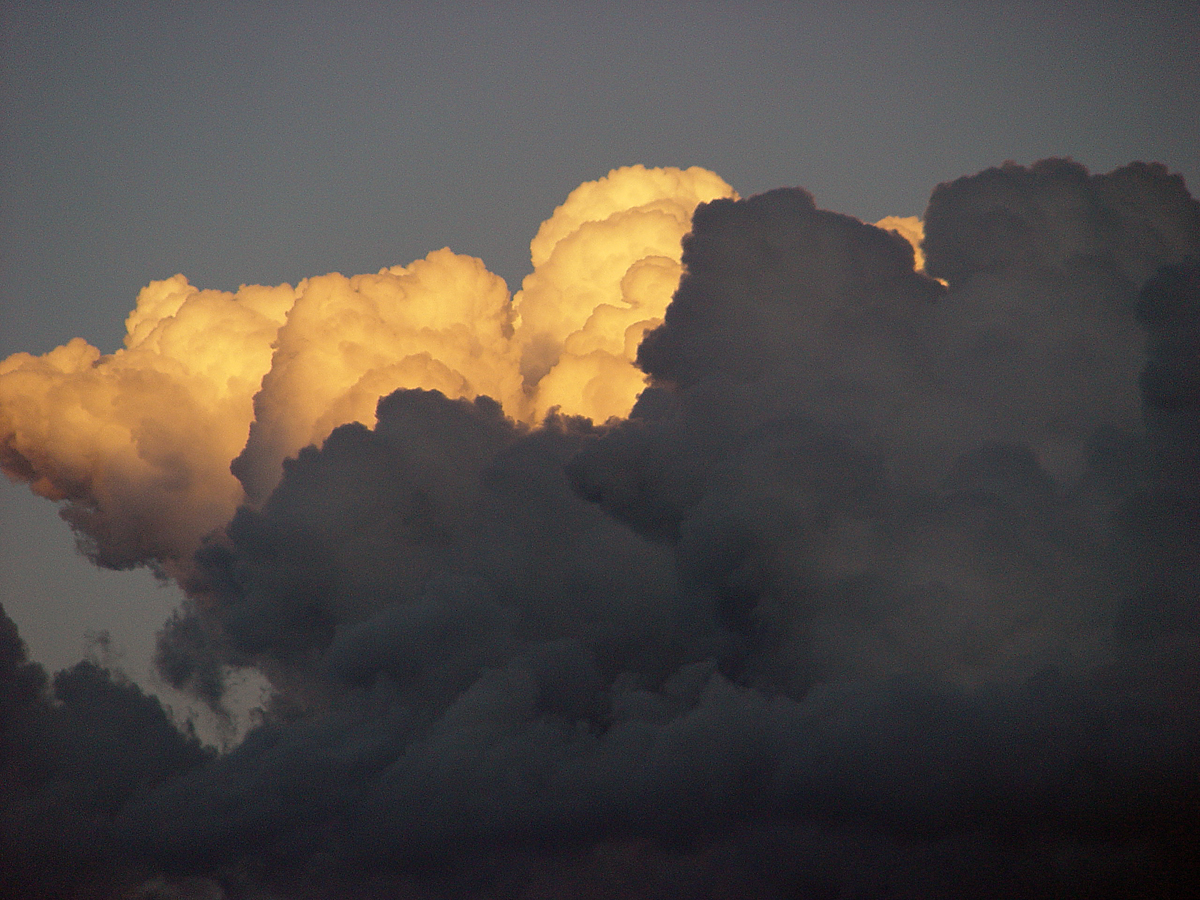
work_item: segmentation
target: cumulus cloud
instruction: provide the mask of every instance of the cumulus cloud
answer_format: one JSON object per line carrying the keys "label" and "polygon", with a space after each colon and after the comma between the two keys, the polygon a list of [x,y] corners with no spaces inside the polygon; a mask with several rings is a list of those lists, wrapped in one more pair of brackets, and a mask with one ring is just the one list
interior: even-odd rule
{"label": "cumulus cloud", "polygon": [[578,187],[542,226],[530,246],[534,269],[513,301],[519,318],[517,338],[522,350],[522,373],[531,392],[532,421],[540,420],[552,407],[599,421],[626,415],[644,384],[644,375],[632,365],[644,332],[658,325],[680,279],[680,240],[690,229],[692,212],[699,203],[737,196],[730,186],[713,173],[696,167],[685,170],[636,167],[615,170],[605,178]]}
{"label": "cumulus cloud", "polygon": [[508,338],[512,333],[510,296],[502,279],[488,272],[481,261],[442,250],[408,266],[347,278],[335,273],[304,281],[296,288],[297,298],[275,340],[272,362],[255,397],[254,415],[245,448],[232,465],[252,500],[264,501],[277,482],[282,461],[310,444],[320,444],[338,424],[373,421],[375,402],[399,385],[435,389],[453,397],[484,395],[505,398],[515,394],[517,361]]}
{"label": "cumulus cloud", "polygon": [[[1055,159],[1026,168],[1008,165],[937,187],[923,222],[869,224],[820,208],[805,190],[781,189],[740,201],[711,173],[625,169],[575,191],[533,241],[534,270],[513,302],[479,263],[441,250],[419,264],[358,280],[329,275],[297,287],[266,367],[237,469],[250,498],[202,537],[183,579],[191,598],[162,637],[163,675],[220,701],[222,666],[257,665],[276,692],[260,726],[228,754],[186,765],[110,806],[99,827],[115,861],[143,875],[142,891],[311,896],[397,891],[420,897],[599,896],[1184,896],[1200,841],[1200,621],[1195,610],[1200,522],[1193,476],[1199,425],[1200,207],[1162,167],[1135,164],[1103,176]],[[460,382],[394,384],[384,374],[422,328]],[[468,279],[473,306],[420,306],[448,268]],[[33,477],[32,450],[7,466]],[[309,392],[312,371],[331,375]]]}
{"label": "cumulus cloud", "polygon": [[244,286],[236,293],[195,289],[180,275],[145,287],[128,319],[125,347],[107,356],[80,338],[39,358],[17,353],[0,363],[0,467],[47,498],[69,501],[64,513],[96,562],[114,568],[150,563],[178,575],[205,535],[227,522],[240,502],[264,502],[279,479],[282,461],[325,439],[336,426],[351,422],[372,425],[377,401],[399,387],[437,390],[451,397],[492,396],[518,421],[539,421],[551,407],[601,420],[627,413],[645,379],[632,363],[641,334],[659,322],[679,278],[680,242],[697,203],[734,194],[721,178],[702,169],[651,169],[636,165],[579,186],[543,225],[530,246],[534,270],[517,296],[479,260],[442,249],[410,264],[349,278],[333,273],[278,287]]}
{"label": "cumulus cloud", "polygon": [[195,289],[181,275],[143,288],[128,321],[124,348],[106,356],[79,338],[39,358],[19,352],[0,363],[0,464],[10,477],[30,482],[36,494],[68,503],[64,512],[94,560],[117,569],[152,561],[169,567],[187,559],[204,535],[225,523],[243,496],[228,464],[244,444],[254,396],[271,362],[271,345],[295,297],[291,288],[244,287],[236,294]]}

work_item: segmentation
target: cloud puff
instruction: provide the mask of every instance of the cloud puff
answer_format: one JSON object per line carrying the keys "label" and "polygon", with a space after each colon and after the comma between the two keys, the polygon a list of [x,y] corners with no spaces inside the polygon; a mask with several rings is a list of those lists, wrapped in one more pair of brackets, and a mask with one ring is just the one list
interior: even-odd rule
{"label": "cloud puff", "polygon": [[731,187],[713,173],[700,169],[647,169],[637,166],[615,170],[602,180],[583,184],[542,226],[530,246],[534,270],[513,300],[519,319],[517,337],[522,349],[522,373],[532,391],[532,420],[540,420],[551,407],[601,422],[612,416],[625,416],[644,385],[644,375],[632,365],[644,332],[658,325],[680,279],[680,241],[690,229],[692,212],[699,203],[736,196]]}
{"label": "cloud puff", "polygon": [[111,567],[126,567],[152,561],[169,565],[186,559],[206,533],[224,524],[243,497],[241,487],[229,472],[229,462],[244,445],[254,396],[271,361],[271,345],[295,297],[291,288],[243,287],[237,294],[197,290],[180,275],[145,287],[128,319],[125,347],[108,356],[78,338],[40,358],[19,352],[0,363],[0,463],[9,476],[30,482],[40,496],[69,502],[65,513],[96,562]]}

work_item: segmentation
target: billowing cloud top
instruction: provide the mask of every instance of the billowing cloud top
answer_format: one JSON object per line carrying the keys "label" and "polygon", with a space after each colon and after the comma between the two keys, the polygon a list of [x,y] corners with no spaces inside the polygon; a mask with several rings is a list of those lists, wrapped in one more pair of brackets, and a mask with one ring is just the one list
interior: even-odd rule
{"label": "billowing cloud top", "polygon": [[[59,797],[77,763],[73,717],[136,708],[148,733],[161,734],[162,712],[88,668],[55,682],[59,708],[0,618],[0,674],[20,699],[4,739],[17,749],[3,849],[21,874],[64,859],[80,883],[150,896],[632,896],[831,897],[1186,896],[1200,842],[1200,489],[1200,206],[1163,167],[1138,163],[1101,176],[1065,160],[993,169],[936,188],[923,221],[864,222],[820,208],[805,190],[784,188],[741,201],[711,172],[625,168],[575,191],[533,240],[533,271],[515,298],[478,261],[442,250],[406,267],[227,294],[197,291],[179,277],[144,290],[124,350],[106,358],[79,340],[40,359],[18,354],[0,367],[0,430],[6,470],[59,500],[102,563],[152,561],[180,577],[191,599],[162,632],[162,674],[218,704],[229,667],[256,665],[274,688],[262,722],[236,749],[213,759],[184,741],[141,783],[125,765],[86,810],[87,846],[32,849],[12,836],[65,816]],[[39,769],[27,749],[34,732],[57,749]]]}
{"label": "billowing cloud top", "polygon": [[279,287],[244,286],[236,293],[194,289],[181,274],[146,287],[128,319],[125,348],[106,356],[79,338],[39,358],[19,353],[0,363],[0,464],[11,477],[28,481],[41,496],[70,502],[66,514],[97,561],[112,568],[151,562],[177,573],[208,533],[226,523],[242,500],[261,503],[278,481],[283,460],[349,422],[374,423],[376,401],[399,387],[437,390],[450,397],[491,396],[519,421],[538,421],[551,407],[597,419],[626,414],[645,381],[633,363],[642,333],[659,323],[679,279],[680,243],[697,203],[735,195],[725,182],[705,169],[648,169],[636,165],[580,186],[541,228],[531,245],[534,270],[515,299],[481,261],[443,249],[411,264],[348,278],[334,273]]}

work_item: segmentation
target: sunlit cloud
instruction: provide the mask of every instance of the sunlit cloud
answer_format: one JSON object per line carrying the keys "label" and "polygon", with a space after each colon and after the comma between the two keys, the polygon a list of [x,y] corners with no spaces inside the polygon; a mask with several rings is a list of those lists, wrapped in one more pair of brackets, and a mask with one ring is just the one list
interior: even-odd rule
{"label": "sunlit cloud", "polygon": [[600,420],[627,414],[646,379],[633,363],[643,332],[659,324],[680,277],[680,244],[696,204],[736,194],[721,178],[703,169],[650,169],[634,165],[578,187],[541,227],[531,244],[533,270],[516,296],[480,260],[442,249],[410,264],[349,277],[333,273],[278,287],[244,286],[234,293],[194,288],[183,275],[152,283],[139,294],[122,349],[107,355],[78,338],[40,358],[19,352],[0,363],[0,463],[11,478],[29,482],[42,497],[69,502],[65,512],[95,560],[112,568],[151,563],[173,573],[186,563],[205,535],[227,522],[240,502],[262,503],[278,481],[284,460],[348,422],[374,423],[376,402],[399,387],[437,390],[451,398],[493,397],[516,420],[535,424],[551,409]]}

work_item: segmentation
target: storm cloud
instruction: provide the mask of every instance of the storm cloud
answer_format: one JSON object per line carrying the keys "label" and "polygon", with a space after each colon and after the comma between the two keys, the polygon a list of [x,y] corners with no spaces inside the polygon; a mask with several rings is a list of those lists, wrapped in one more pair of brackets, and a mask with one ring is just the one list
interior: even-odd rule
{"label": "storm cloud", "polygon": [[[357,413],[320,427],[304,397],[321,349],[286,336],[346,284],[299,290],[256,395],[238,401],[255,416],[235,470],[245,491],[236,513],[162,552],[190,598],[161,635],[161,673],[219,706],[226,672],[255,666],[274,689],[259,726],[229,752],[210,757],[180,736],[168,753],[130,738],[118,772],[139,752],[157,760],[136,786],[115,787],[90,819],[113,872],[148,896],[592,896],[619,897],[1184,896],[1200,843],[1200,490],[1200,206],[1162,166],[1138,163],[1099,176],[1066,159],[1005,166],[936,187],[924,218],[923,267],[908,236],[823,209],[801,188],[736,199],[715,176],[654,175],[621,213],[603,205],[595,223],[560,212],[542,230],[517,321],[489,320],[512,393],[411,385],[380,395],[373,424]],[[50,689],[27,667],[11,628],[4,671],[24,712],[6,717],[6,747],[26,747],[50,710],[71,710],[82,679],[145,709],[140,726],[159,734],[165,719],[100,671],[73,669]],[[684,238],[676,261],[640,241],[617,260],[588,252],[625,223]],[[628,413],[603,410],[596,382],[634,357],[646,386]],[[612,267],[625,306],[562,288],[569,262],[596,271]],[[46,802],[6,819],[7,835],[78,813]],[[40,454],[9,437],[6,467],[31,481]],[[18,748],[13,792],[46,792]],[[554,323],[552,298],[578,294],[590,312]],[[578,405],[547,401],[579,369]],[[631,300],[657,290],[670,281],[665,314]],[[76,848],[48,844],[46,858],[78,860]],[[85,747],[81,731],[46,742]],[[2,370],[32,380],[27,359]],[[386,380],[362,374],[362,398]],[[85,535],[108,533],[72,512]],[[419,277],[418,264],[378,279]],[[679,207],[696,212],[676,233]],[[352,328],[374,327],[358,308]]]}

